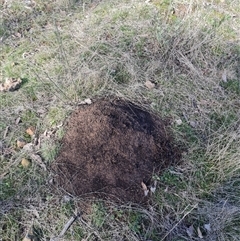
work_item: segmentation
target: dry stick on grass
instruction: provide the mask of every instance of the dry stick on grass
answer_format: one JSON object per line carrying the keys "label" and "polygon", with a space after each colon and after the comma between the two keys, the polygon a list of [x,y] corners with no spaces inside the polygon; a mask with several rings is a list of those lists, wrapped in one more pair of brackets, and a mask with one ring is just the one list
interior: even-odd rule
{"label": "dry stick on grass", "polygon": [[192,209],[190,210],[186,213],[184,215],[172,228],[173,229],[169,229],[171,230],[165,234],[165,236],[159,241],[164,241],[167,236],[182,222],[186,216],[192,212],[198,205],[199,204],[195,204],[194,207],[190,208]]}
{"label": "dry stick on grass", "polygon": [[3,139],[5,139],[6,138],[10,127],[8,126],[7,126],[4,133]]}
{"label": "dry stick on grass", "polygon": [[64,235],[70,227],[76,220],[79,216],[80,218],[80,213],[79,213],[76,215],[71,217],[67,223],[65,225],[61,232],[58,236],[51,239],[50,241],[56,241],[64,236]]}

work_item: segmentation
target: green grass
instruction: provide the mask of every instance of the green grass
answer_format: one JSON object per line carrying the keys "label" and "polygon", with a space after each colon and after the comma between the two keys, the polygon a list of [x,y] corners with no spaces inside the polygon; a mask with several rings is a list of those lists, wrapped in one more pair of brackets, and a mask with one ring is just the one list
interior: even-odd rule
{"label": "green grass", "polygon": [[[25,1],[13,1],[0,6],[3,16],[0,23],[1,50],[0,57],[0,83],[4,82],[6,78],[21,78],[23,82],[19,90],[11,93],[0,93],[0,141],[3,146],[12,150],[11,154],[1,154],[0,177],[0,235],[3,240],[22,240],[34,227],[43,240],[57,236],[71,216],[82,206],[83,217],[76,220],[64,236],[64,240],[183,240],[190,240],[186,230],[193,224],[194,231],[192,239],[198,239],[197,228],[202,231],[205,240],[239,240],[238,226],[240,213],[239,170],[240,165],[239,110],[239,41],[240,9],[239,1],[195,1],[191,3],[187,1],[136,1],[131,3],[127,1],[54,1],[50,3],[35,0],[36,6],[26,6]],[[163,171],[159,176],[155,177],[158,181],[157,190],[151,203],[146,207],[137,207],[131,204],[119,205],[109,202],[88,200],[72,197],[70,202],[64,203],[62,190],[53,189],[51,183],[53,176],[48,167],[57,155],[65,129],[61,125],[78,103],[83,99],[109,95],[117,95],[137,103],[172,121],[171,128],[177,143],[184,148],[184,153],[180,164]],[[41,137],[41,147],[37,152],[47,167],[46,172],[34,161],[28,169],[21,167],[21,157],[29,157],[21,150],[16,149],[16,140],[22,136],[28,143],[33,140],[25,132],[30,125],[37,128],[36,137]],[[148,80],[155,82],[156,88],[149,90],[143,84]],[[204,229],[204,224],[210,224],[211,232]],[[226,83],[222,78],[223,71],[227,72]],[[43,135],[45,131],[52,133],[50,138]],[[3,135],[8,125],[9,130],[6,136]],[[16,124],[18,116],[22,120]],[[180,119],[182,123],[175,124]]]}

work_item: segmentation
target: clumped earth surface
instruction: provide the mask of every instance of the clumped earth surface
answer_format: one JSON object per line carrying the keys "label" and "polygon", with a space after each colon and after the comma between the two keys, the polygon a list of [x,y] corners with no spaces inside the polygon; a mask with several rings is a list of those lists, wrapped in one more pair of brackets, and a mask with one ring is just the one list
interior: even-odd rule
{"label": "clumped earth surface", "polygon": [[142,182],[148,187],[153,183],[152,178],[154,174],[158,174],[165,168],[176,163],[180,159],[181,154],[178,148],[174,146],[171,136],[168,131],[167,124],[157,116],[146,111],[132,103],[119,99],[105,100],[107,99],[101,99],[90,105],[80,106],[69,118],[66,125],[66,133],[63,139],[61,149],[52,167],[54,171],[56,184],[63,188],[66,191],[77,196],[83,196],[88,195],[122,201],[129,201],[139,203],[143,202],[148,199],[149,195],[145,198]]}

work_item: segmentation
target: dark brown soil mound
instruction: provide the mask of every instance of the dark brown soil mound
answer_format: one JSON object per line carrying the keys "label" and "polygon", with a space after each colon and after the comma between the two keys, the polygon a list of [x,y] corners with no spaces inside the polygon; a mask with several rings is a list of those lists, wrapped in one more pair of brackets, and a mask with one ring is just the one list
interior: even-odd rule
{"label": "dark brown soil mound", "polygon": [[151,185],[151,177],[180,158],[180,152],[173,146],[171,138],[168,134],[165,123],[158,117],[129,102],[117,99],[111,101],[103,100],[99,100],[92,104],[87,106],[82,106],[70,116],[67,125],[67,131],[63,141],[61,149],[55,162],[53,165],[53,169],[56,174],[56,182],[68,192],[78,196],[88,194],[99,197],[117,198],[118,200],[125,201],[141,202],[145,200],[144,193],[140,182],[143,182],[147,185]]}

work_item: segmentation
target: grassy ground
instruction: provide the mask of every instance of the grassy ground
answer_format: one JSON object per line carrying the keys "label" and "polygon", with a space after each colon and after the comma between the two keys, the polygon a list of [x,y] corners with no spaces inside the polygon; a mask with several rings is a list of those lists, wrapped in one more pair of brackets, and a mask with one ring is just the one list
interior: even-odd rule
{"label": "grassy ground", "polygon": [[[6,78],[21,78],[23,82],[21,88],[14,92],[0,93],[0,149],[1,153],[0,172],[0,241],[21,240],[28,235],[28,240],[48,240],[59,235],[63,227],[72,216],[78,212],[80,206],[83,213],[60,240],[222,240],[240,240],[240,171],[240,103],[239,99],[240,91],[240,4],[239,0],[187,1],[181,0],[123,1],[69,1],[27,1],[1,0],[0,41],[1,49],[0,56],[0,82],[4,82]],[[126,98],[156,112],[165,117],[172,117],[172,129],[178,142],[186,148],[181,165],[169,168],[159,178],[159,186],[150,206],[143,208],[128,204],[120,206],[113,203],[89,201],[68,196],[60,190],[53,192],[51,187],[52,175],[48,167],[57,153],[64,130],[61,125],[65,118],[78,103],[86,98],[93,98],[112,94]],[[36,127],[35,136],[42,140],[41,147],[36,151],[42,158],[39,163],[33,160],[27,168],[21,164],[22,158],[31,159],[28,152],[16,147],[16,141],[21,138],[28,142],[35,140],[25,130],[31,126]],[[149,90],[145,85],[146,80],[155,83],[155,88]]]}

